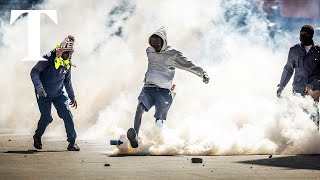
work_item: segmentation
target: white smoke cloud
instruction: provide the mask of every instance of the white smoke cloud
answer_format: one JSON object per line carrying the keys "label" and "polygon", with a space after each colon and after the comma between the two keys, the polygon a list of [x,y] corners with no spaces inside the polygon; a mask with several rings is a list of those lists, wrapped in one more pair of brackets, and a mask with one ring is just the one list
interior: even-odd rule
{"label": "white smoke cloud", "polygon": [[[80,139],[101,139],[105,140],[121,138],[126,143],[115,149],[115,153],[134,154],[173,155],[179,154],[212,155],[259,154],[279,153],[290,154],[306,154],[319,153],[320,149],[319,133],[303,108],[312,113],[315,109],[311,99],[292,96],[290,84],[286,87],[282,101],[277,99],[275,93],[290,45],[298,41],[298,34],[285,34],[271,42],[267,34],[267,26],[262,17],[254,13],[245,0],[231,0],[226,3],[208,0],[198,1],[167,0],[159,1],[142,0],[138,1],[83,1],[75,1],[49,0],[40,8],[57,10],[59,24],[55,25],[49,18],[43,17],[41,23],[41,53],[46,54],[67,35],[72,33],[76,38],[76,45],[73,60],[77,67],[73,70],[72,79],[79,107],[73,112],[76,128]],[[206,70],[212,79],[208,85],[203,84],[201,79],[187,72],[177,70],[175,79],[177,94],[168,115],[165,129],[161,132],[155,125],[153,115],[154,109],[144,114],[140,134],[140,148],[131,149],[123,134],[132,126],[138,96],[141,89],[147,62],[145,51],[148,45],[147,41],[152,32],[160,26],[166,26],[169,45],[183,52],[189,59]],[[39,117],[38,109],[33,93],[33,88],[29,75],[30,70],[34,64],[19,61],[27,52],[27,18],[22,18],[13,25],[2,22],[3,44],[0,48],[2,72],[0,82],[1,89],[0,118],[0,127],[6,127],[7,132],[32,134]],[[53,107],[54,121],[45,132],[45,136],[65,136],[64,128]],[[226,12],[237,4],[244,5],[232,19],[225,19]],[[238,23],[244,17],[244,24]],[[113,146],[108,146],[108,150],[113,150]]]}

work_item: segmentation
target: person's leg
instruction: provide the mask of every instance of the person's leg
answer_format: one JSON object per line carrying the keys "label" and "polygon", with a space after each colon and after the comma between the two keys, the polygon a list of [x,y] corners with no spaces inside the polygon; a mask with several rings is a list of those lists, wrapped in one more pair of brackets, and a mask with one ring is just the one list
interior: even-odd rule
{"label": "person's leg", "polygon": [[39,120],[37,128],[34,135],[39,138],[41,138],[44,133],[47,126],[51,123],[53,119],[51,115],[51,105],[52,103],[50,99],[49,98],[41,97],[37,97],[37,101],[41,116],[40,115],[40,120]]}
{"label": "person's leg", "polygon": [[142,102],[140,102],[137,107],[134,121],[134,129],[137,135],[138,135],[141,124],[142,117],[143,113],[147,110],[146,109]]}
{"label": "person's leg", "polygon": [[170,91],[167,89],[165,89],[159,88],[157,91],[155,99],[156,99],[155,106],[155,114],[154,116],[156,120],[156,124],[158,127],[162,127],[164,126],[164,122],[166,119],[167,115],[172,103],[172,97]]}
{"label": "person's leg", "polygon": [[[53,102],[54,105],[57,111],[59,117],[63,119],[67,135],[67,140],[70,144],[68,145],[75,145],[75,141],[77,136],[74,126],[74,123],[72,114],[70,110],[70,107],[68,103],[68,98],[64,95],[60,95],[60,96],[54,99]],[[69,146],[68,149],[69,151]]]}
{"label": "person's leg", "polygon": [[38,149],[42,149],[42,145],[41,138],[44,133],[47,126],[51,123],[53,119],[51,115],[51,105],[52,103],[50,99],[48,98],[42,97],[38,97],[37,95],[37,102],[40,112],[40,118],[38,122],[37,128],[33,137],[34,141],[34,147]]}
{"label": "person's leg", "polygon": [[148,111],[154,104],[155,103],[154,96],[154,88],[143,88],[138,98],[139,102],[137,107],[134,122],[134,128],[130,128],[127,132],[127,137],[130,142],[132,148],[137,148],[138,146],[138,134],[140,129],[142,117],[144,111]]}
{"label": "person's leg", "polygon": [[136,111],[134,123],[134,128],[137,134],[139,133],[139,131],[141,124],[142,116],[145,110],[146,111],[148,112],[155,103],[155,97],[154,99],[155,93],[155,88],[143,88],[140,94],[139,95],[138,100],[139,102]]}

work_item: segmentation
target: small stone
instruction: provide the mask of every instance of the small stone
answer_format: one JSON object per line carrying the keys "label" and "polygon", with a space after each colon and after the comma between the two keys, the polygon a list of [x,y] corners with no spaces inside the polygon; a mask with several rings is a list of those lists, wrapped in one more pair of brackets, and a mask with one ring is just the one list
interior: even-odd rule
{"label": "small stone", "polygon": [[202,163],[203,162],[202,158],[191,158],[192,163]]}
{"label": "small stone", "polygon": [[7,141],[11,141],[11,139],[10,139]]}
{"label": "small stone", "polygon": [[272,155],[269,155],[269,158],[272,158]]}
{"label": "small stone", "polygon": [[213,172],[212,170],[211,172]]}
{"label": "small stone", "polygon": [[204,164],[203,166],[205,166]]}
{"label": "small stone", "polygon": [[84,160],[81,161],[84,162]]}
{"label": "small stone", "polygon": [[251,167],[250,167],[251,169],[253,168]]}
{"label": "small stone", "polygon": [[110,164],[106,164],[103,166],[110,166]]}
{"label": "small stone", "polygon": [[27,157],[25,154],[24,157]]}

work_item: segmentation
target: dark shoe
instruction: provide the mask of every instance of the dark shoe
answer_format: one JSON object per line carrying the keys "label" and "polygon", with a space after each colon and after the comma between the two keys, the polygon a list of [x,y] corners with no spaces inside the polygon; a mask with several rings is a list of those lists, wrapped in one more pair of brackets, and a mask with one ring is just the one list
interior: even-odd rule
{"label": "dark shoe", "polygon": [[67,146],[68,151],[80,151],[80,149],[76,143],[69,143],[68,148]]}
{"label": "dark shoe", "polygon": [[33,136],[34,142],[34,147],[37,149],[42,149],[42,146],[41,137],[36,137],[35,135]]}
{"label": "dark shoe", "polygon": [[138,146],[138,138],[136,133],[134,129],[132,128],[130,128],[127,132],[127,137],[129,140],[132,148],[137,148]]}

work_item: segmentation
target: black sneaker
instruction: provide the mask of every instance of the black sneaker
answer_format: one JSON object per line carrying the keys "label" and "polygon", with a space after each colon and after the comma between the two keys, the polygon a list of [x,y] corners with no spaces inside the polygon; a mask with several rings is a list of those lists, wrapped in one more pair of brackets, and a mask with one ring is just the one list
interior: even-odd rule
{"label": "black sneaker", "polygon": [[41,137],[38,137],[34,135],[33,137],[34,141],[34,147],[37,149],[42,149],[42,146]]}
{"label": "black sneaker", "polygon": [[127,137],[129,140],[132,148],[137,148],[138,146],[138,138],[136,133],[134,129],[132,128],[130,128],[127,132]]}
{"label": "black sneaker", "polygon": [[68,151],[80,151],[80,149],[76,143],[69,143],[68,148],[67,146]]}

